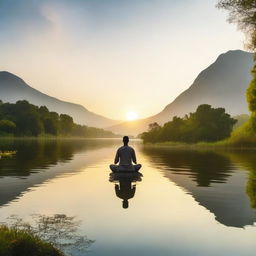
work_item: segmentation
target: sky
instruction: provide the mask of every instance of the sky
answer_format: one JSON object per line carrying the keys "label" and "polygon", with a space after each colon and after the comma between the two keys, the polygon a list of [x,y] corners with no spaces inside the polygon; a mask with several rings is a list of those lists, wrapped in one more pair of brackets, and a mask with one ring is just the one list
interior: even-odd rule
{"label": "sky", "polygon": [[227,22],[227,13],[215,7],[217,1],[212,0],[67,0],[0,0],[0,70],[6,70],[19,76],[26,81],[29,85],[42,92],[66,101],[81,104],[89,110],[112,119],[124,120],[128,118],[144,118],[160,112],[166,105],[170,103],[183,91],[188,88],[199,73],[214,61],[221,53],[235,49],[243,49],[243,34],[237,30],[235,26]]}

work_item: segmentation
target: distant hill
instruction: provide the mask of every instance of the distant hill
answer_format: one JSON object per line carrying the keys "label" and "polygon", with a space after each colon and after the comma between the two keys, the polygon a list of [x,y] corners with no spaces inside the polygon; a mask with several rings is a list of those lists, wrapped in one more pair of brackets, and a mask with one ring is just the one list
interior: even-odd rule
{"label": "distant hill", "polygon": [[207,103],[215,107],[224,107],[228,113],[232,115],[247,114],[248,110],[245,96],[245,92],[251,79],[250,71],[253,65],[253,55],[254,54],[239,50],[232,51],[229,51],[219,56],[216,61],[199,74],[191,86],[177,97],[173,102],[168,105],[158,114],[145,119],[143,119],[131,122],[126,122],[110,127],[109,130],[123,134],[131,134],[135,135],[147,130],[149,123],[156,122],[162,124],[172,119],[173,116],[178,116],[182,117],[189,112],[194,112],[198,105]]}
{"label": "distant hill", "polygon": [[45,105],[50,111],[54,111],[58,113],[64,113],[72,116],[76,123],[94,127],[105,128],[121,122],[119,121],[112,120],[96,114],[87,110],[87,109],[80,105],[68,102],[62,101],[56,98],[47,95],[31,87],[27,84],[20,78],[11,73],[4,71],[0,72],[0,73],[0,99],[4,102],[8,102],[13,103],[19,100],[26,100],[33,104],[40,106]]}

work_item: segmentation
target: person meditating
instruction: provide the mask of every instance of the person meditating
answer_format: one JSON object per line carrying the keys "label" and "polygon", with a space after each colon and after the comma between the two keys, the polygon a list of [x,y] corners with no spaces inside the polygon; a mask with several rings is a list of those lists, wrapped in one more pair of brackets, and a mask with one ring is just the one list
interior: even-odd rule
{"label": "person meditating", "polygon": [[[124,145],[117,150],[116,155],[114,161],[115,164],[111,164],[110,167],[110,169],[114,172],[138,172],[141,167],[141,164],[137,164],[136,155],[134,150],[132,147],[128,146],[129,141],[129,137],[124,135],[123,140]],[[119,165],[116,164],[120,163],[119,164]],[[131,163],[133,162],[134,164]]]}

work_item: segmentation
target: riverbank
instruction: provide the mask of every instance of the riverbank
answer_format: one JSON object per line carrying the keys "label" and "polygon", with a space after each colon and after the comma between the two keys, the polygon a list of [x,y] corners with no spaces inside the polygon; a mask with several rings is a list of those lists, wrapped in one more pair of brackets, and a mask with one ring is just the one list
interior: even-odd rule
{"label": "riverbank", "polygon": [[228,140],[223,140],[225,141],[211,142],[203,142],[193,143],[173,142],[169,141],[165,142],[149,143],[144,143],[145,148],[146,147],[151,147],[180,149],[188,150],[189,149],[193,150],[195,149],[197,150],[202,149],[206,150],[219,149],[240,150],[256,150],[256,143],[254,144],[234,144],[232,141]]}
{"label": "riverbank", "polygon": [[52,245],[39,239],[39,238],[32,235],[24,231],[9,228],[5,226],[0,226],[0,256],[47,256],[63,256],[65,255]]}

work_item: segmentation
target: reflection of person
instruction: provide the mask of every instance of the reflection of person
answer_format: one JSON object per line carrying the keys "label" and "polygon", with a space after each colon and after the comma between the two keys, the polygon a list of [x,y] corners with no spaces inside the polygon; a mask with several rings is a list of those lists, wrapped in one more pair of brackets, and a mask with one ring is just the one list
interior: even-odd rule
{"label": "reflection of person", "polygon": [[[141,164],[137,164],[136,155],[134,150],[132,147],[128,146],[129,141],[129,137],[124,135],[123,140],[124,145],[117,150],[116,155],[114,161],[115,164],[111,164],[110,167],[110,168],[113,172],[122,171],[139,171],[140,167],[141,169]],[[134,166],[132,163],[132,162],[135,164]],[[119,165],[116,164],[119,163]]]}
{"label": "reflection of person", "polygon": [[116,184],[115,186],[115,190],[117,197],[123,199],[122,204],[122,205],[124,209],[128,208],[129,204],[128,200],[134,197],[136,189],[136,185],[132,185],[131,181],[129,180],[119,180],[119,185]]}

